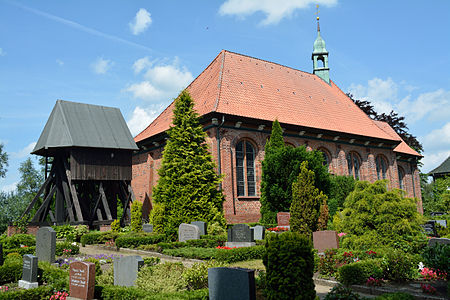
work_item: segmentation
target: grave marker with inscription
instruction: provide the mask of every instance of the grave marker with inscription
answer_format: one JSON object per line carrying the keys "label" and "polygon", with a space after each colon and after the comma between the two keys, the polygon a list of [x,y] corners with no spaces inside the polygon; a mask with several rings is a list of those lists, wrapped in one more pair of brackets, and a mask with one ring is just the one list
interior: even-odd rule
{"label": "grave marker with inscription", "polygon": [[262,225],[258,225],[251,228],[253,231],[254,239],[257,240],[264,240],[265,234],[265,227],[261,226]]}
{"label": "grave marker with inscription", "polygon": [[90,262],[75,261],[70,264],[69,278],[69,289],[71,298],[80,299],[85,299],[85,300],[94,298],[95,280],[95,264]]}
{"label": "grave marker with inscription", "polygon": [[336,231],[326,230],[324,231],[319,231],[313,232],[313,241],[314,249],[318,250],[319,253],[324,253],[325,250],[330,249],[335,249],[339,248],[339,239],[338,234]]}
{"label": "grave marker with inscription", "polygon": [[191,223],[191,224],[196,226],[198,227],[200,231],[200,235],[206,235],[207,233],[207,223],[202,221],[194,221],[192,222]]}
{"label": "grave marker with inscription", "polygon": [[139,270],[144,264],[144,262],[141,256],[127,256],[123,257],[116,257],[114,260],[114,285],[125,286],[134,286],[137,278],[137,274]]}
{"label": "grave marker with inscription", "polygon": [[208,268],[208,277],[209,299],[212,300],[227,300],[231,299],[236,300],[256,300],[256,291],[254,274],[254,270],[239,268],[217,267],[219,268]]}
{"label": "grave marker with inscription", "polygon": [[290,212],[278,212],[277,215],[277,222],[278,226],[290,226]]}
{"label": "grave marker with inscription", "polygon": [[238,224],[233,226],[228,229],[228,236],[226,244],[227,247],[245,247],[254,246],[255,244],[254,239],[253,232],[248,225],[244,224]]}
{"label": "grave marker with inscription", "polygon": [[36,238],[36,255],[40,261],[44,261],[52,263],[56,262],[55,261],[56,239],[56,232],[50,227],[42,227],[37,231]]}
{"label": "grave marker with inscription", "polygon": [[38,257],[30,254],[27,254],[23,256],[23,269],[22,278],[23,279],[19,280],[18,286],[27,289],[35,288],[38,287],[37,277],[38,267]]}
{"label": "grave marker with inscription", "polygon": [[179,225],[178,234],[178,239],[180,242],[184,242],[187,240],[191,240],[200,239],[200,229],[195,225],[188,224],[184,223],[183,223]]}

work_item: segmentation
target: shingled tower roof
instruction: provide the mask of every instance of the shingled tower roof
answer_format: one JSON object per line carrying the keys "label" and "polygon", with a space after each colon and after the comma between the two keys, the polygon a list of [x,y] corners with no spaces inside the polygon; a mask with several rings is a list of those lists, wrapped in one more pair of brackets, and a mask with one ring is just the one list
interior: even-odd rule
{"label": "shingled tower roof", "polygon": [[55,148],[72,147],[81,147],[102,148],[132,150],[139,150],[131,134],[119,109],[115,108],[88,104],[57,100],[55,105],[34,149],[32,154],[45,155],[49,155]]}

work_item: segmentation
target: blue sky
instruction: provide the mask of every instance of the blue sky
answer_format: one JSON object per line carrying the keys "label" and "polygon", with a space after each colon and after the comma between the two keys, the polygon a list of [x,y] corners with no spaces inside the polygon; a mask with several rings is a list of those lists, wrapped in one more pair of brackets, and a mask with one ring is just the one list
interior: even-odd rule
{"label": "blue sky", "polygon": [[329,52],[330,77],[345,92],[352,92],[357,98],[371,100],[378,112],[389,112],[392,108],[405,117],[411,133],[417,136],[425,148],[422,171],[427,172],[441,163],[450,153],[450,33],[450,1],[443,0],[429,1],[260,0],[194,1],[73,1],[22,1],[0,0],[0,140],[9,156],[8,176],[0,181],[0,190],[12,190],[19,180],[18,167],[28,156],[39,136],[57,99],[61,99],[115,107],[119,107],[134,135],[147,126],[214,58],[223,49],[233,51],[282,64],[308,72],[312,71],[311,51],[316,35],[315,6],[319,2],[321,31]]}

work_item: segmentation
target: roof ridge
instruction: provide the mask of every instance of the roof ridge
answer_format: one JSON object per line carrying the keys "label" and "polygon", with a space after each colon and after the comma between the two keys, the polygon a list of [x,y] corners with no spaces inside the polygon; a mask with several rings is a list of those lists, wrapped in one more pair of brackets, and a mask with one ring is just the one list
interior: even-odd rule
{"label": "roof ridge", "polygon": [[223,72],[225,60],[225,55],[226,51],[221,51],[221,53],[223,52],[221,65],[219,75],[218,89],[216,101],[214,106],[213,111],[217,111],[218,106],[221,93],[223,78]]}
{"label": "roof ridge", "polygon": [[72,144],[74,143],[71,131],[70,130],[68,127],[69,123],[68,125],[67,119],[64,112],[62,105],[62,102],[69,102],[70,104],[70,101],[67,101],[59,99],[57,101],[58,110],[59,109],[65,124],[66,124],[65,129],[65,131],[67,131],[69,137]]}

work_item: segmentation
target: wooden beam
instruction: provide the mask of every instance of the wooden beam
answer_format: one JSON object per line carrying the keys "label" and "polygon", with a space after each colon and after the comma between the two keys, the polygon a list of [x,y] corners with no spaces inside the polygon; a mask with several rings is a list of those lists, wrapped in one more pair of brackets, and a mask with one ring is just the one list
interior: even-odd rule
{"label": "wooden beam", "polygon": [[49,216],[52,223],[55,223],[56,221],[53,213],[50,209],[49,214]]}
{"label": "wooden beam", "polygon": [[97,199],[91,213],[90,212],[89,219],[90,225],[92,225],[97,210],[101,199],[101,195],[100,194],[97,198]]}
{"label": "wooden beam", "polygon": [[103,183],[101,181],[99,188],[100,193],[102,201],[103,207],[105,211],[107,219],[108,220],[112,220],[112,218],[108,203],[103,187]]}
{"label": "wooden beam", "polygon": [[56,185],[53,185],[53,186],[50,192],[42,204],[37,211],[35,215],[32,220],[32,222],[37,222],[41,220],[40,216],[45,208],[47,207],[47,203],[53,198],[53,194],[55,193],[56,189]]}
{"label": "wooden beam", "polygon": [[77,193],[75,186],[71,179],[71,172],[68,165],[66,160],[62,158],[67,178],[71,192],[74,206],[77,217],[77,221],[83,222],[84,221]]}
{"label": "wooden beam", "polygon": [[103,216],[102,218],[101,210],[99,209],[97,209],[97,216],[98,220],[103,221]]}
{"label": "wooden beam", "polygon": [[70,222],[74,222],[75,220],[73,212],[73,207],[71,199],[70,192],[68,184],[66,175],[62,166],[62,164],[60,169],[59,167],[59,173],[61,176],[61,183],[63,191],[64,198],[66,205],[67,209],[66,209],[69,215],[69,218]]}
{"label": "wooden beam", "polygon": [[49,183],[53,181],[53,176],[49,176],[45,181],[38,191],[34,198],[33,199],[30,203],[25,211],[21,216],[21,218],[22,218],[31,211],[32,208],[36,202],[39,198],[40,195],[47,186]]}

